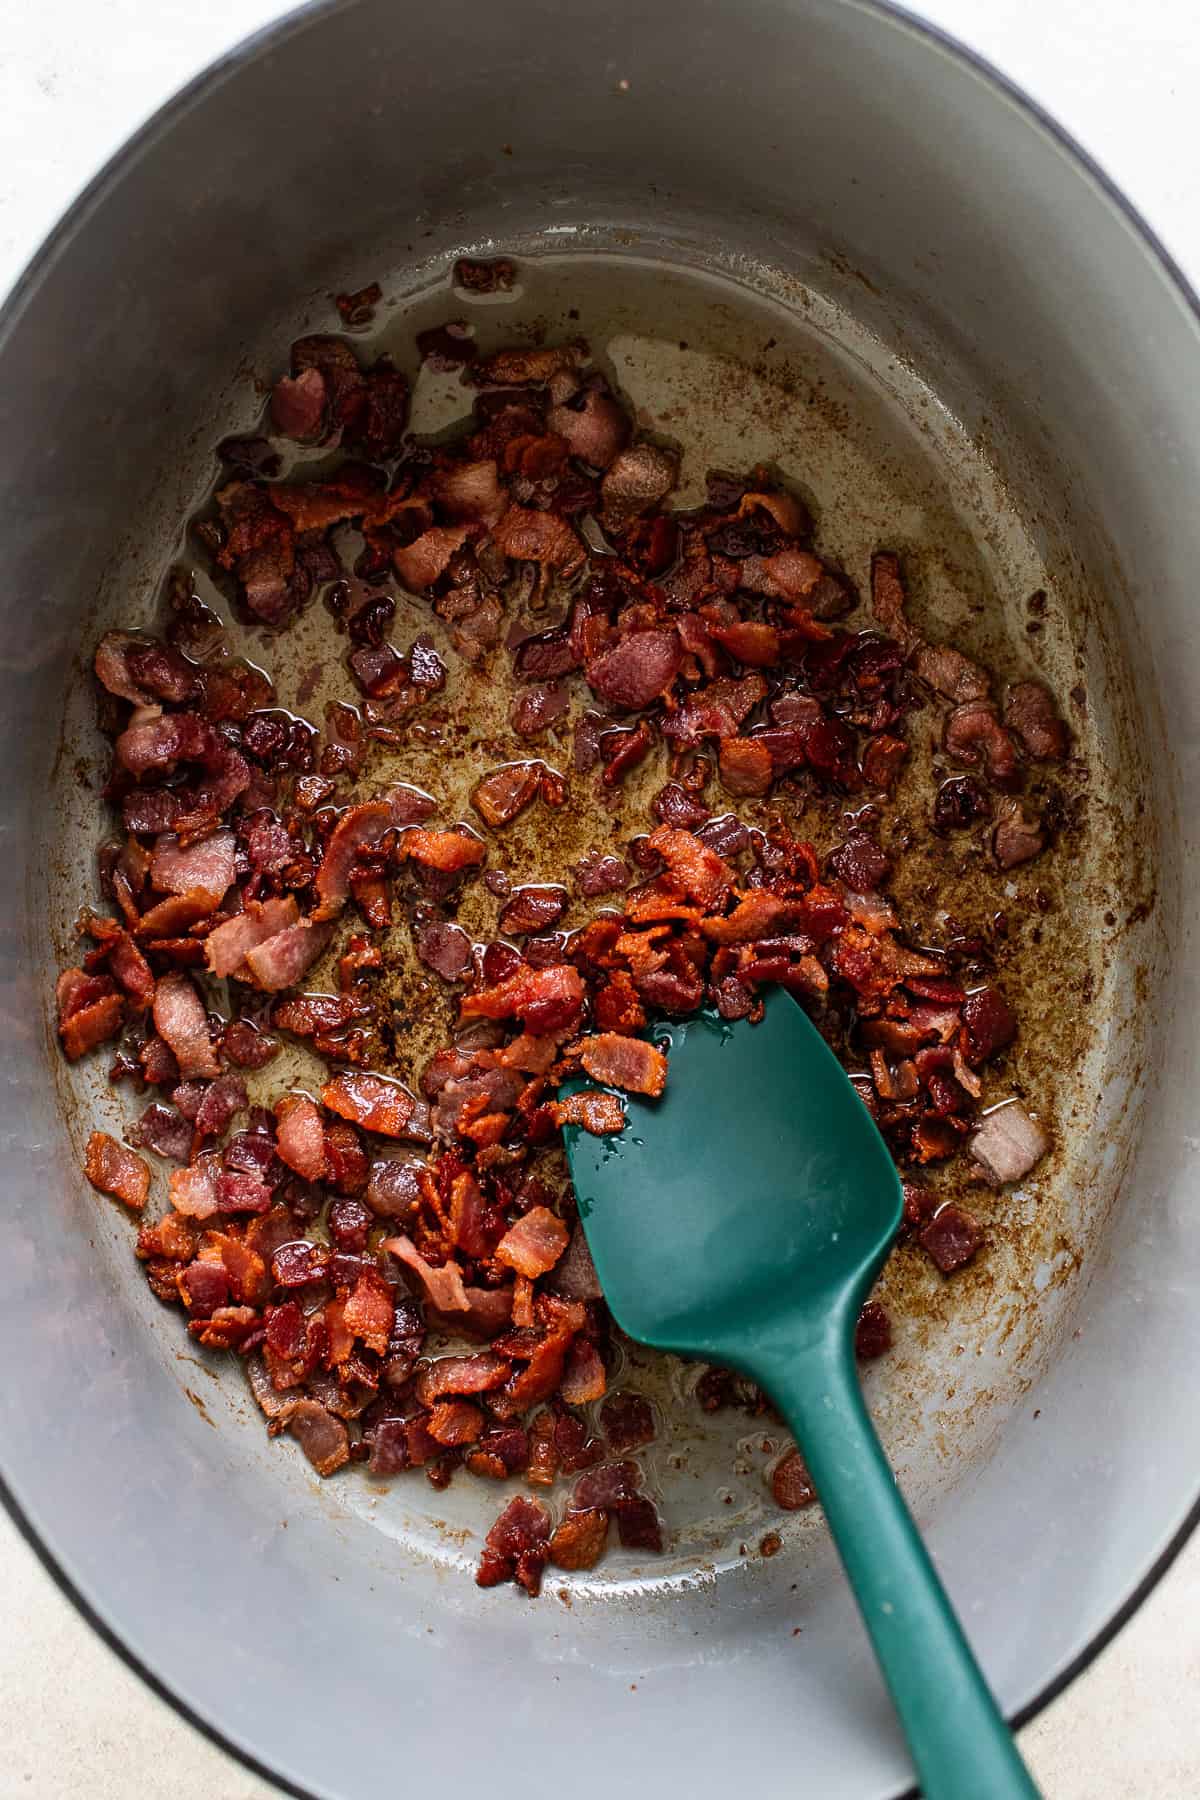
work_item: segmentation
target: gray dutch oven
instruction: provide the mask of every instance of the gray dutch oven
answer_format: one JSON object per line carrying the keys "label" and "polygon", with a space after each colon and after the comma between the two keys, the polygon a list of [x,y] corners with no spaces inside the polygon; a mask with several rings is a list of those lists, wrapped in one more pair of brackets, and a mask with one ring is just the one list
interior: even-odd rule
{"label": "gray dutch oven", "polygon": [[[625,1791],[887,1797],[907,1786],[906,1758],[818,1514],[789,1516],[777,1556],[756,1553],[772,1515],[743,1416],[668,1434],[653,1472],[675,1537],[654,1566],[621,1553],[529,1602],[469,1579],[498,1491],[464,1480],[439,1496],[418,1478],[376,1491],[355,1472],[321,1486],[291,1445],[270,1446],[236,1368],[197,1359],[132,1260],[128,1221],[87,1189],[78,1165],[86,1130],[120,1117],[101,1070],[67,1079],[47,1009],[101,829],[88,653],[99,628],[147,618],[184,518],[207,491],[214,438],[251,425],[294,334],[335,327],[328,292],[383,282],[385,336],[405,344],[414,322],[455,315],[447,271],[462,252],[514,254],[523,274],[517,293],[472,315],[494,342],[532,324],[587,334],[644,415],[715,463],[772,459],[813,501],[826,546],[855,570],[878,541],[905,552],[919,610],[1005,668],[1043,669],[1072,711],[1087,826],[1037,928],[1015,917],[1026,972],[1027,1084],[1056,1121],[1056,1153],[1023,1188],[987,1204],[992,1247],[976,1275],[896,1286],[897,1351],[868,1373],[870,1399],[945,1578],[1008,1714],[1027,1719],[1113,1634],[1168,1563],[1195,1519],[1200,1328],[1194,1103],[1199,1016],[1191,839],[1198,805],[1200,344],[1195,298],[1144,226],[1052,122],[959,48],[903,14],[852,0],[444,4],[415,12],[385,0],[349,0],[300,12],[213,67],[157,116],[94,182],[33,263],[0,319],[3,589],[4,1256],[0,1456],[8,1505],[62,1586],[147,1681],[231,1749],[296,1793],[343,1797],[435,1780],[480,1782],[496,1797],[567,1788],[579,1800]],[[1016,882],[988,903],[1022,912],[1030,889]]]}

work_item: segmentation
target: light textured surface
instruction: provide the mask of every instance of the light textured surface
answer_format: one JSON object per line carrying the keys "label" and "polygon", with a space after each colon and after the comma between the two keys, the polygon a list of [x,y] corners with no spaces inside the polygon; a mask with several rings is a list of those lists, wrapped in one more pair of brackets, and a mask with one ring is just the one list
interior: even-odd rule
{"label": "light textured surface", "polygon": [[[8,285],[66,205],[120,142],[174,90],[221,51],[283,10],[271,0],[157,0],[7,0],[0,22],[0,291]],[[990,57],[1071,129],[1137,204],[1191,276],[1200,285],[1200,221],[1194,178],[1200,135],[1192,94],[1200,68],[1200,41],[1191,7],[1162,4],[1133,13],[1117,0],[1047,0],[1035,11],[1026,0],[932,0],[925,12]],[[0,1796],[138,1796],[138,1800],[248,1800],[274,1792],[209,1745],[148,1692],[79,1620],[10,1525],[0,1519],[0,1568],[7,1628],[0,1635],[0,1727],[5,1743]],[[1200,1793],[1200,1714],[1194,1702],[1200,1673],[1200,1548],[1198,1541],[1183,1556],[1130,1626],[1080,1681],[1023,1735],[1024,1746],[1049,1800],[1157,1800]]]}

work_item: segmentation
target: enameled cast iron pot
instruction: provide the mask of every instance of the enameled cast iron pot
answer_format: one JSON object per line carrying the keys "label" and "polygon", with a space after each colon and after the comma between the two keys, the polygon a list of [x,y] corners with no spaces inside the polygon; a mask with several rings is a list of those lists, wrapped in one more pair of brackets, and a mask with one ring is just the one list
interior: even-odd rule
{"label": "enameled cast iron pot", "polygon": [[[117,1117],[100,1069],[67,1079],[54,1045],[49,1005],[99,831],[87,655],[99,627],[146,618],[185,513],[204,496],[215,436],[248,425],[298,329],[334,329],[327,293],[381,279],[398,342],[416,317],[453,315],[447,270],[462,250],[514,252],[526,275],[508,316],[474,315],[495,340],[531,321],[588,332],[651,420],[681,420],[715,462],[771,457],[804,488],[849,567],[885,535],[906,552],[926,615],[1071,691],[1072,723],[1090,774],[1088,846],[1054,900],[1063,979],[1031,1002],[1060,1143],[1052,1163],[995,1211],[991,1274],[902,1315],[896,1356],[869,1375],[871,1399],[945,1577],[1008,1713],[1027,1718],[1106,1642],[1165,1567],[1196,1518],[1200,1260],[1194,1115],[1200,960],[1190,862],[1198,806],[1200,334],[1195,297],[1141,222],[1061,132],[995,75],[920,23],[868,0],[664,0],[664,4],[342,0],[301,11],[216,64],[140,132],[80,199],[18,285],[0,320],[4,1087],[0,1457],[8,1506],[60,1583],[128,1661],[187,1715],[294,1792],[344,1799],[416,1782],[479,1782],[496,1798],[567,1789],[579,1800],[625,1791],[887,1797],[907,1786],[905,1755],[818,1515],[789,1520],[780,1555],[754,1555],[768,1512],[738,1468],[744,1422],[680,1440],[657,1469],[679,1540],[654,1567],[619,1555],[528,1605],[509,1588],[482,1594],[468,1576],[497,1491],[316,1480],[292,1446],[271,1447],[234,1367],[204,1366],[143,1286],[124,1218],[88,1190],[78,1164],[86,1129]],[[1050,594],[1041,641],[1025,631],[1030,584]]]}

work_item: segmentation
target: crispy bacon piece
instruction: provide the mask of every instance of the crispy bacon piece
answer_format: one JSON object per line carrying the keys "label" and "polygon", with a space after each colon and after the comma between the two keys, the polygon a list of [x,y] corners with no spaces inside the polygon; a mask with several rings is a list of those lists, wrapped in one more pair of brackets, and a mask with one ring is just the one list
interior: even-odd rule
{"label": "crispy bacon piece", "polygon": [[661,826],[649,835],[648,847],[664,859],[672,882],[689,898],[705,909],[717,906],[733,885],[732,872],[722,859],[699,838],[688,832]]}
{"label": "crispy bacon piece", "polygon": [[611,706],[622,711],[638,711],[648,706],[668,689],[681,668],[684,652],[676,630],[647,629],[633,632],[610,649],[590,661],[587,666],[587,679],[594,692]]}
{"label": "crispy bacon piece", "polygon": [[236,839],[231,831],[220,831],[183,847],[172,833],[157,839],[150,870],[151,883],[157,891],[178,896],[199,888],[210,893],[218,905],[236,877]]}
{"label": "crispy bacon piece", "polygon": [[215,927],[205,939],[204,950],[209,971],[220,979],[234,974],[244,966],[248,952],[269,941],[299,920],[299,911],[295,898],[289,895],[281,898],[270,898],[261,903],[251,900],[246,903],[245,911]]}
{"label": "crispy bacon piece", "polygon": [[382,1356],[387,1352],[395,1315],[393,1290],[376,1269],[364,1268],[344,1305],[343,1321],[347,1329],[370,1349]]}
{"label": "crispy bacon piece", "polygon": [[125,1001],[109,977],[89,977],[80,969],[67,970],[59,981],[57,994],[60,1017],[58,1029],[66,1056],[73,1062],[99,1044],[116,1036],[124,1023]]}
{"label": "crispy bacon piece", "polygon": [[286,1418],[287,1429],[296,1439],[309,1462],[320,1476],[327,1477],[349,1461],[349,1440],[345,1424],[316,1400],[300,1399],[289,1408]]}
{"label": "crispy bacon piece", "polygon": [[1046,846],[1047,834],[1042,822],[1017,798],[1007,797],[999,803],[997,821],[992,836],[992,850],[998,866],[1005,870],[1022,865],[1038,856]]}
{"label": "crispy bacon piece", "polygon": [[591,1569],[599,1559],[606,1544],[609,1522],[608,1514],[602,1509],[570,1510],[552,1534],[548,1549],[548,1560],[556,1567],[569,1571]]}
{"label": "crispy bacon piece", "polygon": [[380,1135],[397,1138],[422,1138],[425,1134],[422,1129],[413,1130],[414,1116],[420,1111],[417,1099],[397,1081],[365,1071],[350,1070],[339,1073],[321,1091],[322,1104],[341,1117]]}
{"label": "crispy bacon piece", "polygon": [[605,1031],[583,1040],[580,1050],[580,1061],[587,1074],[600,1083],[656,1098],[664,1091],[667,1075],[667,1058],[655,1046],[642,1039]]}
{"label": "crispy bacon piece", "polygon": [[342,814],[327,843],[314,885],[323,915],[337,908],[348,896],[353,865],[359,856],[375,847],[388,830],[418,824],[435,809],[431,797],[412,787],[401,785],[382,798],[352,807]]}
{"label": "crispy bacon piece", "polygon": [[531,804],[537,796],[540,787],[541,765],[534,761],[507,765],[484,777],[472,792],[471,803],[489,827],[495,829],[509,823]]}
{"label": "crispy bacon piece", "polygon": [[464,525],[434,526],[406,546],[395,548],[392,553],[392,562],[399,580],[405,588],[418,593],[426,590],[445,573],[452,559],[470,537],[471,527]]}
{"label": "crispy bacon piece", "polygon": [[570,1347],[559,1388],[562,1397],[569,1405],[583,1405],[603,1397],[607,1388],[607,1377],[603,1361],[595,1346],[583,1338],[577,1338]]}
{"label": "crispy bacon piece", "polygon": [[277,1134],[276,1149],[281,1160],[305,1181],[318,1182],[324,1178],[326,1171],[326,1152],[325,1133],[319,1109],[311,1097],[302,1093],[293,1093],[283,1097],[276,1105]]}
{"label": "crispy bacon piece", "polygon": [[581,1014],[584,997],[583,981],[576,969],[567,964],[543,969],[533,969],[523,966],[505,980],[463,999],[460,1009],[460,1019],[516,1017],[531,1035],[544,1035],[571,1030]]}
{"label": "crispy bacon piece", "polygon": [[595,1135],[607,1135],[622,1132],[626,1122],[624,1109],[618,1097],[598,1090],[587,1090],[571,1095],[553,1103],[552,1109],[556,1124],[560,1126],[567,1124],[577,1125]]}
{"label": "crispy bacon piece", "polygon": [[396,1256],[414,1271],[421,1283],[429,1302],[439,1312],[452,1315],[470,1312],[472,1303],[464,1286],[461,1270],[457,1263],[451,1261],[441,1266],[431,1266],[405,1234],[384,1240],[382,1248]]}
{"label": "crispy bacon piece", "polygon": [[493,1391],[503,1386],[512,1373],[511,1361],[492,1352],[479,1352],[471,1355],[442,1357],[420,1366],[414,1381],[414,1392],[421,1405],[431,1406],[446,1396],[472,1395]]}
{"label": "crispy bacon piece", "polygon": [[947,1275],[962,1267],[973,1258],[985,1240],[985,1234],[978,1222],[967,1210],[948,1202],[939,1208],[917,1234],[918,1240],[943,1274]]}
{"label": "crispy bacon piece", "polygon": [[205,1010],[194,984],[185,974],[173,971],[161,977],[157,984],[153,1006],[154,1023],[159,1034],[172,1050],[182,1076],[216,1078],[221,1071],[214,1052]]}
{"label": "crispy bacon piece", "polygon": [[1062,761],[1068,753],[1070,741],[1068,728],[1059,716],[1050,692],[1038,681],[1027,681],[1014,684],[1009,688],[1004,707],[1004,724],[1020,741],[1027,754],[1035,760]]}
{"label": "crispy bacon piece", "polygon": [[402,852],[408,857],[426,867],[445,873],[454,873],[481,863],[486,857],[485,847],[478,839],[461,830],[432,831],[416,827],[405,831],[401,843]]}
{"label": "crispy bacon piece", "polygon": [[265,991],[278,992],[300,981],[327,947],[333,932],[333,921],[318,922],[315,918],[304,918],[252,947],[244,956],[245,968],[256,985]]}
{"label": "crispy bacon piece", "polygon": [[730,737],[722,740],[719,752],[719,766],[722,783],[729,793],[740,796],[762,796],[769,792],[773,777],[773,762],[769,747],[751,738]]}
{"label": "crispy bacon piece", "polygon": [[973,700],[957,706],[947,719],[944,736],[944,746],[947,753],[958,761],[983,766],[990,781],[1001,786],[1011,783],[1018,774],[1015,745],[1007,730],[1000,722],[995,704],[985,700]]}
{"label": "crispy bacon piece", "polygon": [[602,522],[606,530],[618,534],[633,520],[655,507],[675,487],[679,471],[679,459],[675,454],[648,443],[639,443],[620,452],[610,465],[601,484]]}
{"label": "crispy bacon piece", "polygon": [[550,1534],[550,1519],[542,1505],[535,1500],[519,1496],[510,1501],[487,1535],[476,1577],[478,1586],[488,1587],[512,1580],[533,1597],[540,1591],[542,1574],[547,1559]]}
{"label": "crispy bacon piece", "polygon": [[140,1211],[145,1205],[149,1191],[151,1171],[144,1159],[122,1145],[106,1133],[94,1130],[89,1137],[85,1155],[85,1172],[93,1187],[120,1200],[133,1210]]}
{"label": "crispy bacon piece", "polygon": [[770,1483],[773,1496],[777,1504],[785,1510],[797,1510],[812,1504],[818,1497],[802,1458],[797,1450],[793,1449],[782,1458],[772,1472]]}
{"label": "crispy bacon piece", "polygon": [[492,544],[504,555],[513,560],[534,562],[559,571],[567,578],[578,569],[586,557],[585,547],[569,523],[554,514],[512,505],[492,532]]}
{"label": "crispy bacon piece", "polygon": [[205,1152],[187,1167],[173,1171],[169,1178],[169,1197],[172,1208],[177,1212],[191,1218],[202,1219],[210,1218],[220,1210],[219,1178],[220,1174],[220,1161],[214,1152]]}
{"label": "crispy bacon piece", "polygon": [[548,1272],[559,1261],[567,1247],[569,1236],[567,1228],[559,1218],[545,1206],[534,1206],[511,1226],[496,1246],[495,1258],[531,1280]]}
{"label": "crispy bacon piece", "polygon": [[990,1111],[969,1142],[968,1148],[990,1183],[996,1186],[1023,1178],[1050,1149],[1051,1139],[1045,1129],[1032,1118],[1020,1101],[1013,1100]]}

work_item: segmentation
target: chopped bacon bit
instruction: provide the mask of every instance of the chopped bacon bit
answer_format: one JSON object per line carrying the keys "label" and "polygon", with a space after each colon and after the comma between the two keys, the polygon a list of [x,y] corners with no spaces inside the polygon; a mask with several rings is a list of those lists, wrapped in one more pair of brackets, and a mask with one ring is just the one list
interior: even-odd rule
{"label": "chopped bacon bit", "polygon": [[592,690],[614,708],[624,711],[639,711],[663,695],[678,674],[683,662],[683,650],[675,630],[649,629],[635,632],[588,664],[587,677]]}
{"label": "chopped bacon bit", "polygon": [[476,1576],[477,1585],[488,1587],[512,1580],[533,1597],[540,1591],[542,1573],[547,1559],[550,1530],[550,1518],[538,1501],[517,1496],[507,1506],[488,1533]]}
{"label": "chopped bacon bit", "polygon": [[74,1061],[99,1044],[118,1035],[124,1020],[125,1004],[123,997],[115,992],[110,992],[70,1013],[60,1021],[59,1032],[67,1058]]}
{"label": "chopped bacon bit", "polygon": [[319,1475],[327,1477],[348,1462],[350,1453],[348,1435],[344,1423],[314,1399],[302,1399],[295,1402],[287,1412],[286,1427],[296,1439],[308,1460]]}
{"label": "chopped bacon bit", "polygon": [[511,1362],[491,1352],[481,1352],[468,1356],[443,1357],[419,1367],[414,1384],[415,1395],[422,1405],[431,1406],[447,1395],[461,1396],[489,1392],[502,1387],[511,1375]]}
{"label": "chopped bacon bit", "polygon": [[454,1447],[473,1443],[478,1439],[483,1425],[483,1414],[480,1408],[464,1401],[446,1401],[437,1403],[432,1409],[426,1427],[430,1435],[441,1445]]}
{"label": "chopped bacon bit", "polygon": [[314,1183],[322,1180],[326,1172],[325,1132],[317,1104],[308,1096],[300,1092],[284,1096],[276,1105],[278,1131],[276,1147],[280,1159],[304,1180]]}
{"label": "chopped bacon bit", "polygon": [[494,829],[509,823],[536,799],[540,787],[541,765],[535,762],[510,764],[483,778],[476,786],[471,797],[471,803],[487,825]]}
{"label": "chopped bacon bit", "polygon": [[918,1233],[918,1240],[943,1274],[949,1275],[970,1261],[985,1241],[984,1230],[970,1213],[951,1202],[938,1209]]}
{"label": "chopped bacon bit", "polygon": [[580,1049],[580,1060],[584,1070],[595,1080],[631,1092],[658,1098],[664,1090],[667,1076],[667,1061],[661,1051],[644,1040],[609,1032],[584,1039]]}
{"label": "chopped bacon bit", "polygon": [[603,1397],[607,1388],[607,1377],[604,1364],[595,1346],[583,1339],[577,1339],[570,1347],[559,1389],[563,1399],[570,1405],[582,1405]]}
{"label": "chopped bacon bit", "polygon": [[347,1329],[379,1355],[386,1353],[392,1329],[395,1311],[393,1290],[375,1269],[364,1268],[344,1306],[343,1320]]}
{"label": "chopped bacon bit", "polygon": [[785,1510],[799,1510],[811,1504],[818,1498],[803,1460],[798,1451],[792,1450],[783,1457],[772,1472],[770,1483],[773,1496],[777,1504]]}
{"label": "chopped bacon bit", "polygon": [[419,1105],[415,1097],[397,1081],[365,1071],[352,1070],[339,1073],[322,1091],[321,1100],[326,1107],[343,1118],[381,1135],[398,1138],[421,1138],[424,1133],[411,1127]]}
{"label": "chopped bacon bit", "polygon": [[560,1259],[567,1246],[569,1235],[566,1225],[545,1206],[537,1206],[521,1217],[507,1232],[497,1245],[495,1251],[496,1258],[514,1269],[521,1275],[534,1279],[548,1272]]}
{"label": "chopped bacon bit", "polygon": [[728,892],[733,882],[732,872],[720,857],[697,837],[688,832],[661,826],[649,835],[649,848],[659,854],[667,865],[670,878],[686,896],[705,908],[716,906]]}
{"label": "chopped bacon bit", "polygon": [[183,973],[171,972],[161,977],[157,984],[153,1006],[154,1023],[158,1032],[174,1053],[180,1072],[185,1078],[197,1076],[215,1078],[221,1073],[213,1048],[207,1017],[198,993],[192,981]]}
{"label": "chopped bacon bit", "polygon": [[101,1191],[119,1199],[133,1210],[140,1211],[145,1205],[149,1191],[151,1171],[144,1159],[126,1148],[106,1133],[95,1130],[89,1137],[85,1159],[85,1172],[89,1181]]}
{"label": "chopped bacon bit", "polygon": [[990,1182],[996,1186],[1024,1177],[1049,1150],[1051,1143],[1049,1135],[1029,1114],[1019,1101],[1013,1100],[988,1113],[979,1129],[971,1139],[968,1148]]}
{"label": "chopped bacon bit", "polygon": [[580,1017],[584,996],[583,982],[577,970],[567,964],[543,969],[522,968],[496,985],[464,998],[460,1010],[461,1019],[517,1017],[532,1035],[546,1035],[571,1029]]}
{"label": "chopped bacon bit", "polygon": [[402,853],[426,867],[445,873],[451,873],[477,865],[484,860],[486,852],[482,842],[463,831],[429,831],[419,826],[405,832],[402,841]]}
{"label": "chopped bacon bit", "polygon": [[422,1284],[429,1301],[439,1312],[453,1314],[470,1311],[472,1304],[463,1283],[461,1270],[457,1263],[450,1261],[439,1267],[430,1265],[420,1254],[407,1235],[384,1240],[382,1248],[394,1254],[416,1273]]}
{"label": "chopped bacon bit", "polygon": [[592,1568],[602,1554],[607,1538],[609,1521],[607,1512],[599,1509],[569,1511],[550,1537],[548,1559],[556,1567],[570,1571],[575,1571]]}
{"label": "chopped bacon bit", "polygon": [[585,1090],[555,1102],[552,1108],[557,1125],[577,1125],[595,1135],[607,1135],[622,1132],[626,1122],[624,1109],[618,1097],[598,1090]]}
{"label": "chopped bacon bit", "polygon": [[891,1321],[886,1310],[879,1302],[870,1301],[862,1307],[855,1327],[855,1354],[861,1360],[870,1360],[881,1356],[891,1347],[892,1341]]}
{"label": "chopped bacon bit", "polygon": [[769,748],[751,738],[727,738],[722,740],[719,753],[719,769],[722,783],[729,793],[742,796],[762,796],[769,791],[774,774],[772,758]]}

